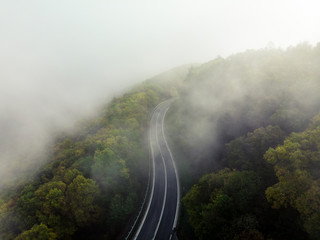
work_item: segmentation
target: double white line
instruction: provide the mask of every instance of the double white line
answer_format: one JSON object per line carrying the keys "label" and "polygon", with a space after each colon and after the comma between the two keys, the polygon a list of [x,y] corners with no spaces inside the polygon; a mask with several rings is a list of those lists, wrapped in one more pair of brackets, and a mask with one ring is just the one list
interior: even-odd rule
{"label": "double white line", "polygon": [[[171,100],[167,100],[167,101],[160,103],[155,109],[153,113],[151,123],[152,123],[156,115],[156,124],[155,128],[156,132],[156,140],[162,160],[164,165],[165,181],[165,186],[164,199],[162,205],[161,213],[152,239],[155,239],[162,219],[165,206],[166,202],[167,190],[167,174],[166,165],[161,149],[159,142],[158,135],[158,121],[160,114],[156,111],[163,106],[166,107],[163,117],[161,121],[161,128],[163,135],[164,140],[170,156],[173,163],[175,173],[177,182],[177,201],[176,210],[173,228],[177,226],[180,204],[180,187],[177,169],[170,149],[166,140],[164,133],[164,119],[169,108]],[[155,179],[155,164],[154,151],[152,142],[152,129],[150,129],[149,135],[151,152],[152,158],[153,170],[152,187],[151,194],[149,199],[148,206],[142,221],[134,237],[135,240],[138,236],[144,224],[150,208],[154,193]],[[171,234],[170,239],[173,238]]]}

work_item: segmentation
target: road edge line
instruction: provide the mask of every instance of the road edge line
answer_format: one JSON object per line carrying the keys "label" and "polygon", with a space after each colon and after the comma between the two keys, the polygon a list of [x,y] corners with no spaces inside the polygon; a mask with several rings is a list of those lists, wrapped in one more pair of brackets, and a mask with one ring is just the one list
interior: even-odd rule
{"label": "road edge line", "polygon": [[[162,206],[161,212],[157,226],[155,230],[154,235],[152,239],[155,239],[159,228],[162,220],[164,210],[166,203],[167,189],[168,185],[166,165],[163,155],[161,151],[161,148],[159,143],[158,132],[156,132],[156,138],[159,149],[160,154],[164,165],[165,179],[165,187],[164,198]],[[156,130],[158,130],[158,122],[159,114],[156,123]],[[164,117],[163,117],[161,121],[161,125],[162,125]]]}
{"label": "road edge line", "polygon": [[[145,212],[144,216],[136,233],[133,238],[134,240],[137,239],[138,236],[141,230],[143,225],[144,225],[145,220],[149,211],[153,195],[154,191],[155,179],[155,167],[154,152],[153,148],[151,143],[150,142],[150,146],[152,158],[152,167],[153,171],[152,184],[152,188],[148,203],[148,206]],[[151,116],[150,125],[151,128],[151,124],[153,118],[156,111],[159,107],[162,104],[160,103],[155,107]],[[151,129],[150,127],[149,129],[149,142],[151,138]]]}
{"label": "road edge line", "polygon": [[[163,127],[163,134],[165,143],[168,150],[173,163],[174,168],[177,180],[177,206],[174,223],[174,229],[177,225],[178,219],[179,219],[180,205],[181,197],[180,186],[180,182],[179,175],[175,162],[170,148],[167,142],[164,129],[164,124]],[[164,118],[165,117],[170,107],[170,105],[166,110]]]}

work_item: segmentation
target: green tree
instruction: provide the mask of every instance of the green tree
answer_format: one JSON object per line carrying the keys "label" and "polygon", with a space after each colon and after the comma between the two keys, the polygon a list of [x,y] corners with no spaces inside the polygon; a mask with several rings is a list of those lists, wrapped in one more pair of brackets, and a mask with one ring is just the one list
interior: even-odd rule
{"label": "green tree", "polygon": [[56,235],[53,231],[52,229],[48,228],[45,224],[41,223],[40,225],[34,225],[31,229],[24,232],[14,239],[17,240],[57,240]]}
{"label": "green tree", "polygon": [[[220,239],[231,239],[238,233],[244,231],[240,226],[242,224],[234,224],[234,222],[241,222],[236,219],[244,219],[242,215],[245,215],[253,209],[255,204],[254,200],[258,193],[261,185],[259,178],[251,171],[232,171],[225,169],[215,173],[209,174],[202,177],[198,184],[194,185],[186,195],[182,201],[188,213],[190,222],[193,227],[198,238],[203,239],[215,238]],[[252,224],[252,228],[255,229],[257,224]],[[246,221],[242,220],[243,226]]]}
{"label": "green tree", "polygon": [[274,165],[274,169],[278,178],[278,182],[266,190],[266,196],[268,200],[272,204],[274,208],[284,208],[289,206],[297,210],[300,214],[305,229],[313,239],[318,239],[320,235],[320,186],[320,176],[319,172],[320,166],[319,154],[320,150],[320,126],[312,125],[312,127],[301,133],[293,133],[289,138],[285,140],[284,145],[274,148],[268,150],[265,155],[265,159],[269,162]]}
{"label": "green tree", "polygon": [[94,202],[100,192],[98,187],[92,179],[87,179],[81,175],[76,176],[68,186],[66,192],[66,198],[69,204],[68,206],[76,223],[78,227],[88,226],[90,223],[94,223],[98,221],[100,209]]}

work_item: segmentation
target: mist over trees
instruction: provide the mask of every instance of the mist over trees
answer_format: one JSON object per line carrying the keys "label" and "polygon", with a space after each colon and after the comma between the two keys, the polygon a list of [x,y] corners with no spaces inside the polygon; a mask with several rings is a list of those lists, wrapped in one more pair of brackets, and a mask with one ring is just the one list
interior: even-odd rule
{"label": "mist over trees", "polygon": [[219,58],[198,67],[190,68],[179,98],[169,113],[167,122],[170,127],[168,131],[176,154],[184,191],[182,216],[180,228],[180,237],[184,239],[266,239],[318,239],[320,235],[319,186],[319,123],[317,115],[320,111],[320,97],[318,93],[320,86],[320,44],[314,47],[305,43],[285,50],[270,48],[248,51],[225,58]]}
{"label": "mist over trees", "polygon": [[0,192],[0,239],[6,240],[13,239],[19,240],[34,239],[44,240],[67,239],[107,239],[124,238],[134,221],[137,214],[146,190],[149,173],[149,154],[147,134],[150,114],[158,103],[171,97],[176,85],[184,79],[188,68],[185,66],[157,76],[135,87],[122,96],[105,105],[98,117],[82,121],[78,127],[78,131],[59,136],[54,143],[48,147],[48,162],[42,166],[34,169],[34,172],[29,174],[27,179],[23,176],[18,177],[9,187]]}
{"label": "mist over trees", "polygon": [[149,170],[147,135],[150,115],[157,104],[168,98],[177,97],[167,115],[165,129],[180,173],[182,194],[182,208],[178,233],[180,239],[318,239],[320,235],[319,155],[320,137],[320,97],[318,93],[320,86],[320,45],[301,44],[284,50],[273,48],[251,50],[224,58],[219,57],[202,65],[187,65],[177,68],[148,80],[107,104],[96,118],[82,121],[77,132],[60,135],[48,149],[48,162],[25,178],[19,178],[8,188],[0,192],[0,238],[5,240],[44,239],[52,240],[67,239],[109,239],[124,238],[131,226],[141,205],[147,185]]}
{"label": "mist over trees", "polygon": [[87,123],[82,132],[78,135],[63,138],[56,143],[54,147],[53,157],[47,165],[39,171],[27,185],[17,192],[13,192],[8,201],[1,206],[1,215],[0,224],[1,239],[63,239],[78,238],[84,239],[92,233],[98,239],[104,235],[113,236],[118,233],[127,219],[135,210],[144,188],[139,189],[141,182],[146,177],[148,168],[147,164],[148,150],[144,145],[144,137],[148,121],[148,114],[158,101],[158,95],[151,89],[142,89],[113,101],[101,118]]}
{"label": "mist over trees", "polygon": [[[0,240],[123,239],[131,228],[145,196],[150,167],[148,141],[149,120],[155,106],[165,99],[176,97],[166,117],[166,136],[177,163],[181,181],[181,211],[177,233],[181,239],[320,239],[319,161],[320,61],[319,1],[265,0],[222,1],[204,0],[119,1],[115,0],[101,1],[73,0],[66,1],[18,0],[3,0],[0,7]],[[187,64],[149,79],[138,85],[134,85],[153,75],[181,64]],[[310,42],[290,47],[302,41]]]}

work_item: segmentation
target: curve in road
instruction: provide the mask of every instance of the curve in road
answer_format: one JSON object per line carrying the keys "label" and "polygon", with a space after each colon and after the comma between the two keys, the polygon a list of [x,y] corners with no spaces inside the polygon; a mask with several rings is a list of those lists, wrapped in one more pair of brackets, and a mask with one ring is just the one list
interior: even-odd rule
{"label": "curve in road", "polygon": [[179,181],[177,171],[173,157],[165,137],[164,130],[164,120],[171,103],[175,100],[171,99],[159,104],[155,109],[152,116],[151,121],[149,136],[152,160],[153,168],[153,175],[151,193],[147,208],[143,218],[136,233],[134,239],[141,240],[151,239],[162,240],[168,240],[173,238],[178,219],[180,198],[180,192]]}

